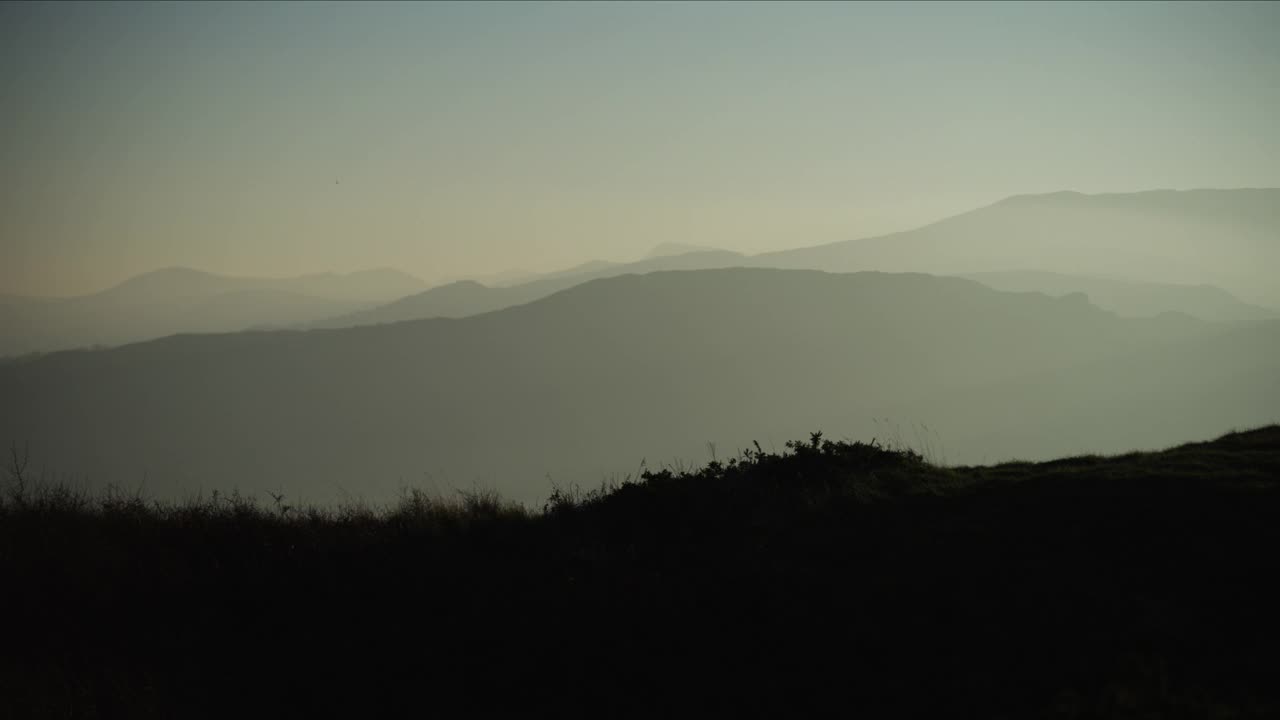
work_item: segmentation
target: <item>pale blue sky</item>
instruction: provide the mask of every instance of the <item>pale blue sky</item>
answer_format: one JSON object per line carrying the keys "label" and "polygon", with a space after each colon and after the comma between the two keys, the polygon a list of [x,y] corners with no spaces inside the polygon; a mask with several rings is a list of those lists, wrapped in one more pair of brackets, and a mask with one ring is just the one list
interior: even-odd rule
{"label": "pale blue sky", "polygon": [[458,4],[24,4],[0,3],[0,292],[67,294],[97,289],[146,270],[179,264],[235,274],[276,275],[393,265],[429,279],[518,268],[548,270],[594,258],[628,260],[660,242],[688,242],[751,252],[846,239],[911,227],[1012,194],[1070,189],[1089,192],[1163,188],[1280,186],[1280,3],[708,4]]}

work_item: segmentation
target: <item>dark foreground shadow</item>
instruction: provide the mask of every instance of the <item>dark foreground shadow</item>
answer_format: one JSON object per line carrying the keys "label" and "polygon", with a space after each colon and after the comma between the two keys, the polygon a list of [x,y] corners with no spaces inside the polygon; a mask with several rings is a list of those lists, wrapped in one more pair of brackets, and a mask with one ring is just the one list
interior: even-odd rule
{"label": "dark foreground shadow", "polygon": [[781,455],[752,452],[692,474],[652,473],[642,482],[582,496],[559,495],[537,514],[479,495],[451,505],[414,496],[388,511],[261,508],[236,498],[162,508],[129,496],[94,500],[50,489],[9,494],[0,511],[0,717],[176,717],[370,715],[590,714],[595,717],[689,715],[715,710],[791,716],[827,709],[870,717],[1276,717],[1280,710],[1275,648],[1280,647],[1280,428],[1271,427],[1158,453],[964,469],[935,469],[913,454],[813,438]]}

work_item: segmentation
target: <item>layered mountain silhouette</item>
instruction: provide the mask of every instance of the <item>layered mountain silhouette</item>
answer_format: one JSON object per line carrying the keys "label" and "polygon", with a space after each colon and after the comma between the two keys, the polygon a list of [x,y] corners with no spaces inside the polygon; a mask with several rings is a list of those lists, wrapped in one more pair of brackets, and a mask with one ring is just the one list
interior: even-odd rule
{"label": "layered mountain silhouette", "polygon": [[664,254],[627,264],[589,263],[564,271],[541,276],[537,279],[510,286],[489,287],[473,281],[461,281],[433,288],[379,307],[311,323],[310,327],[336,328],[430,318],[459,318],[523,304],[594,279],[669,270],[714,269],[746,265],[746,256],[729,251],[714,250]]}
{"label": "layered mountain silhouette", "polygon": [[482,283],[466,280],[427,289],[419,279],[390,270],[281,279],[233,278],[177,268],[149,273],[97,294],[60,300],[0,297],[0,357],[32,352],[139,341],[175,333],[218,332],[271,327],[344,327],[438,317],[459,318],[527,303],[590,280],[632,273],[741,267],[859,271],[920,272],[971,277],[997,289],[1062,294],[1082,292],[1097,306],[1129,317],[1178,312],[1217,322],[1249,322],[1273,316],[1280,300],[1270,269],[1280,266],[1280,189],[1159,191],[1094,195],[1066,192],[1015,197],[914,230],[885,236],[751,256],[679,243],[662,243],[637,263],[594,261],[549,274],[501,274]]}
{"label": "layered mountain silhouette", "polygon": [[630,275],[594,280],[523,305],[461,319],[434,319],[341,329],[177,336],[103,351],[58,353],[0,366],[0,438],[25,444],[53,477],[138,487],[161,496],[230,487],[324,501],[344,493],[386,499],[403,485],[486,486],[527,502],[544,499],[552,482],[593,484],[646,458],[650,464],[708,461],[708,441],[727,455],[757,439],[765,446],[820,428],[832,436],[869,437],[898,426],[908,442],[915,423],[928,424],[952,463],[1152,446],[1274,420],[1280,397],[1280,321],[1225,328],[1176,313],[1131,320],[1095,307],[1081,294],[1003,293],[961,278],[903,274],[728,269]]}
{"label": "layered mountain silhouette", "polygon": [[[375,309],[323,320],[316,327],[339,327],[433,317],[463,317],[528,302],[591,279],[660,270],[767,267],[845,272],[873,270],[969,276],[997,289],[1062,294],[1082,291],[1097,306],[1127,316],[1145,316],[1182,311],[1202,319],[1224,322],[1246,322],[1275,316],[1280,300],[1265,268],[1280,267],[1280,190],[1204,190],[1092,195],[1068,192],[1015,197],[911,231],[884,236],[752,256],[673,243],[660,244],[642,261],[631,263],[595,262],[510,284],[464,282],[438,287]],[[1253,297],[1251,304],[1241,301],[1233,292]]]}
{"label": "layered mountain silhouette", "polygon": [[185,268],[169,268],[137,276],[107,290],[75,298],[39,299],[11,297],[0,299],[0,356],[99,345],[113,345],[185,332],[225,332],[263,325],[290,325],[319,319],[382,303],[422,288],[424,284],[415,277],[393,270],[376,270],[343,274],[318,274],[287,278],[251,278],[223,276]]}

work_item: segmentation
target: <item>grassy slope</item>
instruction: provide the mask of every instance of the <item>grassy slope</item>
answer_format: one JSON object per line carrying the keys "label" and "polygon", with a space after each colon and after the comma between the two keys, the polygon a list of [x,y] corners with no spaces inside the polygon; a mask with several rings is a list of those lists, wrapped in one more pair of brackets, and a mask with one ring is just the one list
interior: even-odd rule
{"label": "grassy slope", "polygon": [[585,496],[556,498],[536,516],[481,496],[448,506],[416,496],[389,510],[285,511],[231,499],[158,508],[134,497],[92,500],[47,492],[8,497],[0,512],[0,615],[7,619],[0,648],[0,716],[186,717],[225,711],[294,715],[339,711],[380,714],[403,707],[426,714],[460,708],[649,715],[716,706],[782,714],[833,703],[874,716],[1090,717],[1271,716],[1280,711],[1274,648],[1280,646],[1280,592],[1272,588],[1280,560],[1280,427],[1274,426],[1157,453],[957,469],[934,468],[913,455],[865,445],[801,443],[784,455],[756,454],[690,474],[656,473],[644,481]]}

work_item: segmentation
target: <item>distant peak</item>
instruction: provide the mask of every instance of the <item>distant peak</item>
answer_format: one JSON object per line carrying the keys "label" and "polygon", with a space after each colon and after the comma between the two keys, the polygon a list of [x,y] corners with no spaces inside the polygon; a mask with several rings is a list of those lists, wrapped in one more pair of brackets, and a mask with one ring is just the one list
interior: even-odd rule
{"label": "distant peak", "polygon": [[133,279],[149,277],[172,276],[207,276],[213,274],[208,272],[185,266],[171,266],[142,273],[134,277]]}
{"label": "distant peak", "polygon": [[439,286],[439,288],[462,289],[488,289],[487,286],[477,281],[469,279],[462,279]]}
{"label": "distant peak", "polygon": [[1049,193],[1029,194],[1022,194],[1010,196],[995,204],[1000,205],[1025,204],[1027,203],[1050,201],[1065,201],[1082,199],[1090,196],[1077,191],[1064,190]]}
{"label": "distant peak", "polygon": [[645,257],[647,259],[688,254],[698,252],[707,252],[718,251],[718,249],[713,247],[671,242],[664,242],[655,246]]}
{"label": "distant peak", "polygon": [[207,279],[221,277],[212,273],[183,266],[171,266],[141,273],[118,283],[115,287],[120,288],[166,281],[178,282],[199,279]]}
{"label": "distant peak", "polygon": [[1111,192],[1085,193],[1067,190],[1046,193],[1013,195],[994,204],[998,206],[1041,203],[1120,201],[1127,199],[1144,200],[1168,198],[1224,197],[1229,196],[1270,198],[1280,194],[1280,190],[1273,188],[1191,188],[1187,189],[1157,188],[1126,192]]}
{"label": "distant peak", "polygon": [[420,278],[410,273],[390,267],[378,267],[369,269],[353,271],[345,274],[350,277],[392,277],[404,279],[409,279],[421,282]]}

